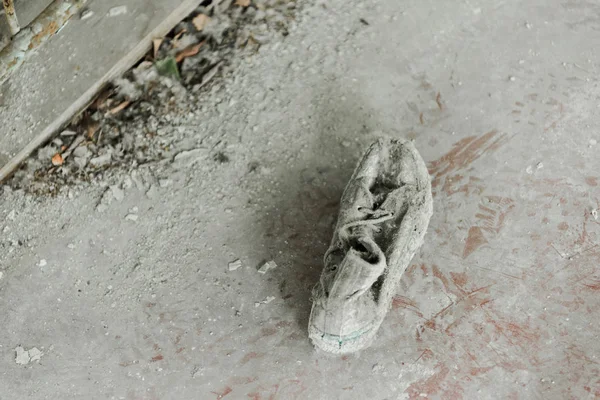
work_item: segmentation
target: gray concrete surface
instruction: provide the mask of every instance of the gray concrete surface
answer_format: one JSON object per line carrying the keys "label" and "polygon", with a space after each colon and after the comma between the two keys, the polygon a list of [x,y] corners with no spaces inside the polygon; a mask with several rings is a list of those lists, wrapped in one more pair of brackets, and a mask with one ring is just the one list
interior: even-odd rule
{"label": "gray concrete surface", "polygon": [[[598,124],[600,120],[597,49],[600,37],[599,5],[583,1],[330,1],[306,6],[288,37],[268,45],[198,104],[198,112],[188,116],[195,141],[208,148],[221,143],[231,162],[221,164],[208,157],[188,167],[161,164],[153,173],[164,182],[149,195],[132,187],[103,213],[94,211],[104,188],[73,189],[71,195],[45,199],[6,190],[0,195],[1,269],[0,399],[591,399],[600,397],[599,338],[600,254]],[[306,335],[310,288],[317,281],[342,190],[358,157],[376,130],[412,138],[429,166],[434,193],[434,213],[424,245],[400,283],[394,304],[373,347],[354,356],[333,357],[314,351]],[[275,259],[279,267],[262,276],[255,269],[266,259]],[[240,258],[244,267],[228,272],[227,263]]]}

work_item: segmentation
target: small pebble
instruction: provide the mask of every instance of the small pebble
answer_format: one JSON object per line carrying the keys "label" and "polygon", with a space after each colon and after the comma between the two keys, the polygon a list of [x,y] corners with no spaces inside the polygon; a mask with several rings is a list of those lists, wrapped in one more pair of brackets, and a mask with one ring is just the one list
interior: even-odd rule
{"label": "small pebble", "polygon": [[125,217],[126,220],[132,221],[134,222],[138,220],[138,215],[134,214],[127,214]]}
{"label": "small pebble", "polygon": [[86,9],[81,12],[80,17],[81,20],[86,20],[90,18],[94,15],[94,12],[88,9]]}
{"label": "small pebble", "polygon": [[121,6],[119,6],[111,8],[108,13],[108,16],[111,17],[122,15],[127,13],[127,6],[123,5]]}
{"label": "small pebble", "polygon": [[258,270],[259,273],[264,274],[270,270],[275,269],[277,266],[277,264],[272,260],[263,264]]}
{"label": "small pebble", "polygon": [[237,259],[238,260],[233,261],[228,264],[228,270],[230,271],[234,271],[238,269],[242,266],[242,264],[241,260]]}

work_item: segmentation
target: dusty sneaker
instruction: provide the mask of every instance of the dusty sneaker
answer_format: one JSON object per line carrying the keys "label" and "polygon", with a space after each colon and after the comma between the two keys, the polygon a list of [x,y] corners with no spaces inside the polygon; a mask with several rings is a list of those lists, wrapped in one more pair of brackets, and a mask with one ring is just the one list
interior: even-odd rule
{"label": "dusty sneaker", "polygon": [[358,165],[342,195],[338,220],[331,244],[324,257],[324,268],[319,282],[313,290],[313,303],[309,323],[309,336],[318,348],[332,353],[350,353],[369,346],[389,309],[398,282],[413,256],[422,243],[432,212],[432,200],[430,178],[424,162],[412,143],[403,139],[380,139],[372,144]]}

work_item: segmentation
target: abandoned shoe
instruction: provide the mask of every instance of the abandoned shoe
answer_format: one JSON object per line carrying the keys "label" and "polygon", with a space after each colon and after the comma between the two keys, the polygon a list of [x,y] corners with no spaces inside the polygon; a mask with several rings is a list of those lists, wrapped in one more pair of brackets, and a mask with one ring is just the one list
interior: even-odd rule
{"label": "abandoned shoe", "polygon": [[424,162],[412,143],[402,139],[380,139],[371,145],[354,172],[342,196],[338,220],[331,244],[324,257],[324,268],[319,282],[313,290],[313,303],[309,323],[309,336],[318,348],[333,353],[350,353],[369,346],[374,338],[391,304],[397,283],[417,250],[421,246],[432,212],[432,200],[430,178]]}

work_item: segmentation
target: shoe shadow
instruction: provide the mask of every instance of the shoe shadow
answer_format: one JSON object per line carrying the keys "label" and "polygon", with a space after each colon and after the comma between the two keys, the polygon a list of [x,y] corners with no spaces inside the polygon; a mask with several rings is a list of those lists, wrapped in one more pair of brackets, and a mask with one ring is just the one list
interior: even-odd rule
{"label": "shoe shadow", "polygon": [[317,128],[314,133],[296,132],[303,137],[302,143],[304,150],[296,149],[298,156],[293,166],[283,168],[277,172],[275,181],[280,182],[279,192],[270,207],[265,210],[262,229],[265,246],[274,254],[281,267],[273,271],[271,282],[277,285],[281,298],[285,300],[286,310],[292,313],[300,331],[306,331],[311,307],[311,291],[319,279],[323,265],[323,256],[329,245],[338,214],[340,198],[359,158],[374,138],[369,127],[365,126],[369,113],[353,93],[346,93],[332,85],[324,85],[322,95],[316,97],[312,114]]}

